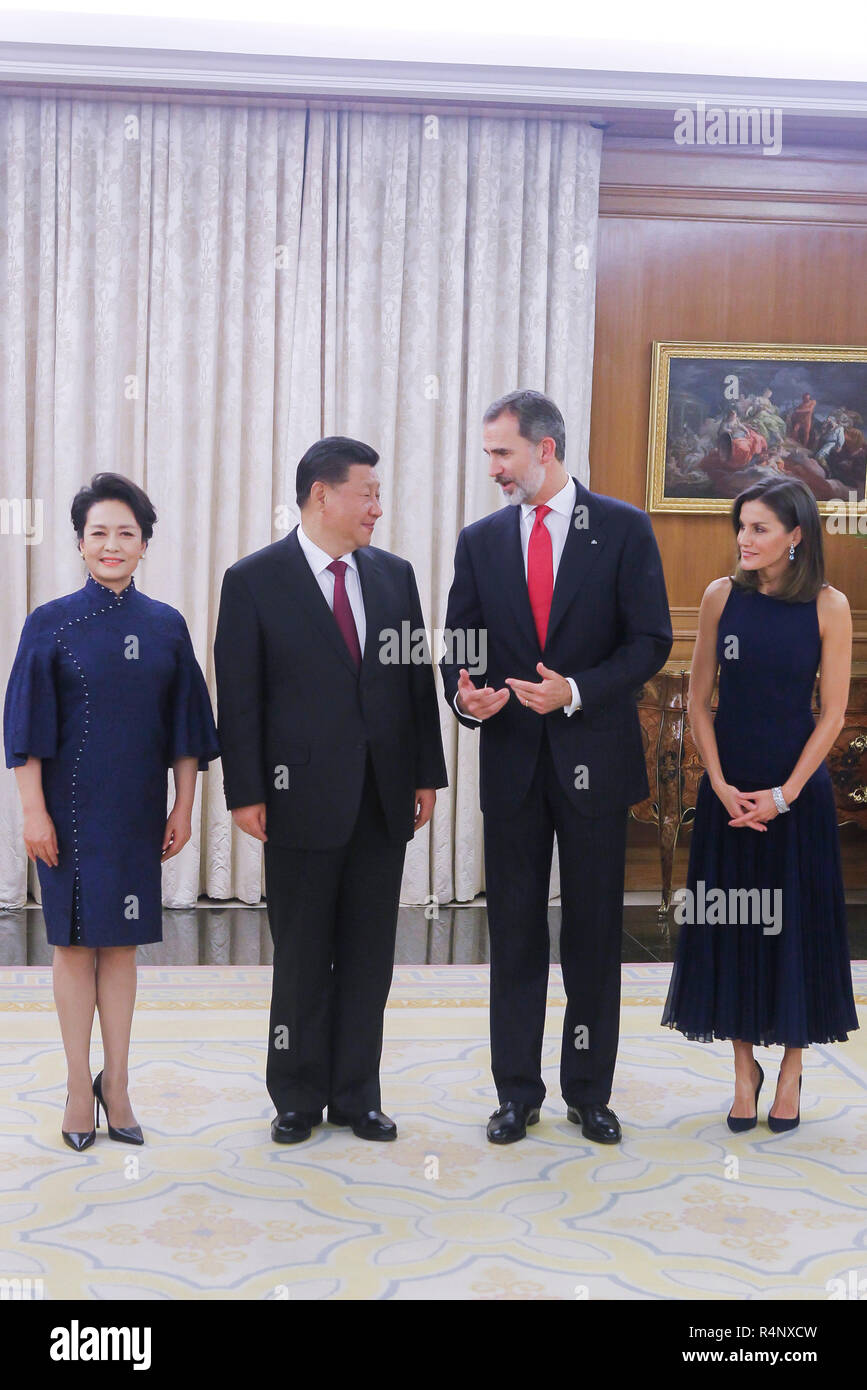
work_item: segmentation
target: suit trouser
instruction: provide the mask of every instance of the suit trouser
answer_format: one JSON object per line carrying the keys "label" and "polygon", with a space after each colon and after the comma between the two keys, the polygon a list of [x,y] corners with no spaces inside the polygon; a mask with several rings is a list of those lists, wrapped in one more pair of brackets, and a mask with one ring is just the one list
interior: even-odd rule
{"label": "suit trouser", "polygon": [[540,1075],[549,969],[548,893],[555,831],[558,845],[561,888],[560,956],[567,1001],[561,1047],[560,1089],[568,1105],[609,1102],[619,1038],[622,917],[628,808],[596,817],[584,816],[575,809],[558,781],[547,736],[544,732],[538,761],[529,793],[517,811],[507,817],[485,813],[484,830],[487,908],[491,965],[490,1025],[493,1074],[500,1102],[512,1100],[539,1107],[547,1091]]}
{"label": "suit trouser", "polygon": [[406,843],[391,843],[369,757],[356,825],[346,846],[328,850],[294,849],[265,842],[265,864],[268,919],[274,945],[272,994],[266,1084],[278,1113],[289,1111],[318,1112],[329,1103],[353,1115],[381,1108],[379,1072],[383,1031],[383,1015],[392,978],[397,917]]}

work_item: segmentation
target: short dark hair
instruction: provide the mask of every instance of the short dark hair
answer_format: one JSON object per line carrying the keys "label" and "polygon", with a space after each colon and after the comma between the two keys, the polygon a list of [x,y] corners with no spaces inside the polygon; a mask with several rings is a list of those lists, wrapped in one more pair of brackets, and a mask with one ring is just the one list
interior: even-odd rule
{"label": "short dark hair", "polygon": [[483,416],[484,423],[493,421],[508,411],[517,417],[520,436],[538,444],[544,437],[552,437],[555,443],[555,457],[563,463],[565,457],[565,424],[560,410],[552,400],[541,393],[533,390],[516,390],[499,398],[488,407]]}
{"label": "short dark hair", "polygon": [[141,530],[143,540],[147,542],[152,536],[157,514],[149,498],[142,488],[125,476],[111,472],[101,472],[92,476],[90,484],[79,489],[74,498],[71,507],[71,517],[78,541],[83,539],[84,529],[90,509],[95,503],[105,500],[120,500],[130,507]]}
{"label": "short dark hair", "polygon": [[[825,573],[822,528],[815,496],[801,479],[765,479],[753,485],[738,495],[733,504],[732,521],[736,538],[739,528],[742,505],[749,501],[758,501],[769,508],[789,533],[800,525],[802,537],[795,549],[795,559],[788,567],[774,597],[793,602],[807,602],[816,597],[825,584]],[[759,580],[757,572],[741,568],[739,553],[732,582],[741,589],[759,589]]]}
{"label": "short dark hair", "polygon": [[379,461],[379,455],[372,447],[360,441],[342,436],[329,436],[318,441],[309,448],[298,463],[296,474],[296,503],[302,509],[309,499],[313,482],[322,481],[332,486],[347,481],[349,467],[353,464],[375,466]]}

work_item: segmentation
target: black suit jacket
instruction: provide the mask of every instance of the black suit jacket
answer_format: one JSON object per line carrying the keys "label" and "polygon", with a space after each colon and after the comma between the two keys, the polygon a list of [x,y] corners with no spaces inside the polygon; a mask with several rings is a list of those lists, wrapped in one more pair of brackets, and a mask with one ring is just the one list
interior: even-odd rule
{"label": "black suit jacket", "polygon": [[[618,499],[592,493],[576,479],[576,514],[569,529],[556,578],[545,648],[540,650],[530,606],[520,536],[521,506],[506,507],[461,530],[458,540],[446,621],[447,633],[483,629],[487,640],[487,672],[470,675],[476,685],[501,688],[508,677],[538,682],[537,662],[575,680],[583,707],[568,717],[562,708],[542,716],[523,706],[513,693],[505,708],[481,724],[458,716],[467,727],[480,730],[480,798],[482,811],[496,813],[516,809],[528,791],[535,770],[545,724],[559,780],[577,809],[587,815],[600,815],[642,801],[649,793],[636,698],[641,686],[666,663],[673,641],[662,563],[649,519],[644,512]],[[450,660],[448,645],[441,666],[446,697],[452,709],[462,661]]]}
{"label": "black suit jacket", "polygon": [[232,808],[265,802],[269,842],[300,848],[334,848],[348,842],[357,816],[369,749],[391,840],[401,843],[413,838],[415,790],[447,785],[432,664],[390,664],[381,660],[381,633],[407,622],[421,630],[425,629],[412,566],[404,559],[374,547],[355,550],[365,610],[366,636],[361,671],[358,675],[346,644],[298,541],[296,531],[233,564],[224,575],[215,644],[219,736],[227,807]]}

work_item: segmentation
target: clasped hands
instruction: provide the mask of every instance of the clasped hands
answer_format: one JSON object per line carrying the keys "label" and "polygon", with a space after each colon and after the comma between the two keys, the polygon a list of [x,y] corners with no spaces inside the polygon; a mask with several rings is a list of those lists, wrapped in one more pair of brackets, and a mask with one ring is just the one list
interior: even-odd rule
{"label": "clasped hands", "polygon": [[764,789],[751,793],[743,793],[729,783],[713,789],[732,817],[728,823],[730,827],[739,828],[749,827],[761,832],[766,832],[768,823],[780,814],[774,801],[771,789]]}
{"label": "clasped hands", "polygon": [[461,711],[483,721],[500,711],[509,700],[511,690],[525,707],[539,714],[545,714],[570,705],[573,697],[572,688],[566,678],[547,668],[540,660],[535,667],[542,679],[535,683],[507,677],[504,689],[496,690],[489,687],[477,688],[471,681],[467,670],[461,667],[457,691]]}

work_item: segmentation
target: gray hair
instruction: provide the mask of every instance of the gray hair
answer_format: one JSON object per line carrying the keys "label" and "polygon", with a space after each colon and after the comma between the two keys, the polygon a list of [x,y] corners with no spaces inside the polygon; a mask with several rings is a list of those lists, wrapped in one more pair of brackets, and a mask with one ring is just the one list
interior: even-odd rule
{"label": "gray hair", "polygon": [[514,414],[518,421],[519,435],[533,443],[538,443],[545,437],[553,438],[555,445],[555,457],[563,463],[565,457],[565,424],[560,410],[552,400],[540,392],[532,390],[517,390],[498,398],[484,412],[483,421],[487,423],[497,419],[506,412]]}

